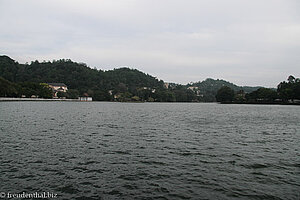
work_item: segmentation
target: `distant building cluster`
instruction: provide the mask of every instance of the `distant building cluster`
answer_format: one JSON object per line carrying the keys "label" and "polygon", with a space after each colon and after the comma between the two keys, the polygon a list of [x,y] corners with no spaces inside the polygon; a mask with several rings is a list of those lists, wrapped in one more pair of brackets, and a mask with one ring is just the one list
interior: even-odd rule
{"label": "distant building cluster", "polygon": [[[66,85],[63,83],[47,83],[50,89],[51,87],[53,94],[53,98],[59,98],[58,94],[59,92],[66,93],[68,90],[67,85]],[[81,101],[92,101],[92,97],[89,97],[87,93],[85,93],[82,97],[78,97],[78,100]],[[60,98],[62,98],[61,96]],[[63,98],[65,98],[64,96]]]}
{"label": "distant building cluster", "polygon": [[193,91],[196,95],[197,96],[201,96],[202,97],[205,95],[201,94],[201,93],[199,89],[199,87],[191,86],[186,89],[188,89]]}

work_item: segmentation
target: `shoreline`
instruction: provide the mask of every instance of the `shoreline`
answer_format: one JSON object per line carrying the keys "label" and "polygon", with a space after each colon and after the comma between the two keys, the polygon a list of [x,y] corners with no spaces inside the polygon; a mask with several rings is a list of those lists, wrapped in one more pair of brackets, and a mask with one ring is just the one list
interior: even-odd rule
{"label": "shoreline", "polygon": [[13,101],[68,101],[81,102],[80,100],[76,99],[52,99],[36,98],[15,98],[5,97],[1,97],[0,100],[0,102]]}
{"label": "shoreline", "polygon": [[271,102],[267,103],[266,101],[266,103],[262,102],[220,102],[220,104],[241,104],[256,105],[300,105],[300,103],[292,103],[276,102]]}
{"label": "shoreline", "polygon": [[[135,102],[130,101],[126,102],[117,102],[120,103],[208,103],[227,104],[235,104],[254,105],[295,105],[299,106],[300,104],[300,102],[290,103],[276,102],[262,103],[264,102],[257,103],[259,102],[143,102],[139,101]],[[77,99],[53,99],[35,98],[20,98],[4,97],[0,97],[0,102],[4,102],[21,101],[40,101],[49,102],[53,101],[76,102],[116,102],[114,101],[81,101]]]}

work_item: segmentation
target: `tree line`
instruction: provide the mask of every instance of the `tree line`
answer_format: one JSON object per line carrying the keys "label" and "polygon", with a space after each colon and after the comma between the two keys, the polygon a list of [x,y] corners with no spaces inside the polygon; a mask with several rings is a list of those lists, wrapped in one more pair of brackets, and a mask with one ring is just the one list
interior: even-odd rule
{"label": "tree line", "polygon": [[[71,98],[75,99],[81,96],[89,96],[98,101],[112,101],[171,102],[208,102],[223,101],[222,93],[217,95],[218,90],[224,86],[229,87],[233,92],[233,98],[225,101],[237,101],[241,102],[258,101],[261,99],[264,101],[272,101],[279,98],[274,96],[274,91],[271,89],[262,89],[258,87],[241,87],[229,82],[222,80],[216,80],[209,78],[201,82],[192,83],[185,85],[171,83],[167,83],[152,76],[135,69],[127,68],[118,68],[106,71],[88,67],[86,64],[74,62],[69,59],[63,59],[43,62],[33,61],[30,63],[20,64],[7,56],[0,56],[0,97],[31,97],[52,98],[53,92],[46,83],[63,83],[67,85],[68,89],[66,93],[62,92],[58,92],[57,96],[61,98]],[[294,78],[280,84],[280,88],[276,93],[286,101],[290,99],[296,99],[294,84],[299,80]],[[268,95],[269,100],[265,99]]]}
{"label": "tree line", "polygon": [[0,78],[0,97],[33,97],[48,98],[52,98],[52,90],[49,88],[47,84],[30,82],[26,82],[14,83],[7,80],[1,77]]}
{"label": "tree line", "polygon": [[216,96],[216,101],[223,103],[281,103],[285,104],[290,103],[300,103],[294,100],[300,100],[300,79],[290,75],[287,80],[279,83],[276,89],[264,88],[260,88],[250,93],[246,93],[242,90],[236,92],[231,88],[227,86],[224,86],[219,89]]}

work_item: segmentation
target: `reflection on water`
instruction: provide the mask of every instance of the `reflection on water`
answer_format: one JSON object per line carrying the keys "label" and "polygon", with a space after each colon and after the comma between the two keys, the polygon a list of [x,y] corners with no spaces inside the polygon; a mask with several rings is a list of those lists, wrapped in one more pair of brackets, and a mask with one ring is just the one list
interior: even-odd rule
{"label": "reflection on water", "polygon": [[114,103],[94,102],[90,103],[80,102],[0,102],[0,114],[1,153],[0,160],[0,192],[20,193],[24,192],[50,192],[58,194],[59,199],[253,199],[300,199],[300,108],[295,106],[238,105],[171,103]]}

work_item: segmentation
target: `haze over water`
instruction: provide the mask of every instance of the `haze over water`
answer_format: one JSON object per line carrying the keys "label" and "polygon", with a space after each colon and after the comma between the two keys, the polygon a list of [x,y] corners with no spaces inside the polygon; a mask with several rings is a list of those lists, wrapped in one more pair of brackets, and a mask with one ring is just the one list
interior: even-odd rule
{"label": "haze over water", "polygon": [[13,193],[50,192],[58,194],[59,199],[254,199],[300,199],[300,110],[298,106],[241,105],[233,105],[190,103],[144,103],[72,102],[0,102],[0,133],[1,137],[0,154],[0,192]]}

